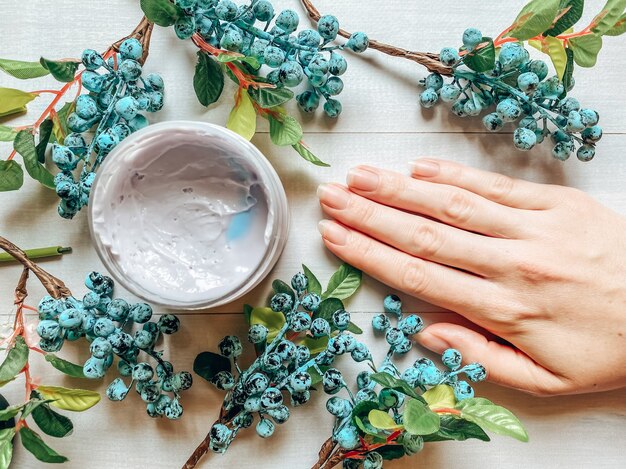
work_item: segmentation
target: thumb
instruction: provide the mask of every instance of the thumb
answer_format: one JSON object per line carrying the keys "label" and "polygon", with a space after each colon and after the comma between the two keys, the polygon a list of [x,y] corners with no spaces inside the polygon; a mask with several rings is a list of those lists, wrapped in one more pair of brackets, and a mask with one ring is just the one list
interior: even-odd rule
{"label": "thumb", "polygon": [[489,340],[481,334],[460,325],[445,323],[436,323],[429,326],[416,336],[419,343],[427,349],[440,354],[448,348],[454,348],[461,352],[465,363],[478,362],[486,368],[488,375],[488,380],[494,383],[539,395],[551,395],[560,393],[565,391],[564,381],[533,360],[527,355],[518,349]]}

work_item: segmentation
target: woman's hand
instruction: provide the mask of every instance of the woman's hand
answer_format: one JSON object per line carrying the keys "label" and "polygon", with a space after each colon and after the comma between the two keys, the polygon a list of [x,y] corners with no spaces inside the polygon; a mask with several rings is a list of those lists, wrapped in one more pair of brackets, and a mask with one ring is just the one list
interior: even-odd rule
{"label": "woman's hand", "polygon": [[430,325],[417,337],[421,344],[438,353],[451,346],[460,350],[467,361],[478,361],[486,367],[493,382],[541,395],[550,395],[606,390],[626,385],[626,219],[604,207],[579,190],[559,186],[535,184],[438,160],[419,160],[412,164],[412,177],[385,170],[362,166],[350,170],[347,187],[337,184],[321,185],[318,192],[324,212],[336,221],[323,220],[319,225],[325,245],[337,256],[392,287],[458,313],[514,345],[513,347],[487,340],[483,335],[459,325],[440,323]]}

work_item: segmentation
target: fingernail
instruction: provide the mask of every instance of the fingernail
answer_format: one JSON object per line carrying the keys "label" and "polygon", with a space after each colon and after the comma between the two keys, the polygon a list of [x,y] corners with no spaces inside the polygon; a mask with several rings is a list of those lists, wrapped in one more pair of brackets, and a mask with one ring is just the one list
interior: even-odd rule
{"label": "fingernail", "polygon": [[440,337],[432,334],[425,330],[421,332],[418,336],[418,342],[423,346],[432,351],[437,353],[441,353],[445,350],[452,347],[449,343]]}
{"label": "fingernail", "polygon": [[342,210],[347,207],[349,199],[349,195],[346,190],[336,185],[328,184],[323,184],[318,186],[317,195],[322,203],[334,209]]}
{"label": "fingernail", "polygon": [[329,242],[336,245],[342,246],[346,244],[349,235],[349,231],[344,228],[340,225],[332,221],[328,220],[321,220],[318,225],[318,229],[323,238]]}
{"label": "fingernail", "polygon": [[439,174],[440,168],[439,164],[433,161],[427,160],[418,160],[409,163],[412,169],[412,173],[419,176],[428,177],[433,177]]}
{"label": "fingernail", "polygon": [[374,191],[378,188],[379,182],[379,178],[378,174],[370,170],[363,168],[353,168],[349,170],[347,181],[349,186],[356,189],[368,192]]}

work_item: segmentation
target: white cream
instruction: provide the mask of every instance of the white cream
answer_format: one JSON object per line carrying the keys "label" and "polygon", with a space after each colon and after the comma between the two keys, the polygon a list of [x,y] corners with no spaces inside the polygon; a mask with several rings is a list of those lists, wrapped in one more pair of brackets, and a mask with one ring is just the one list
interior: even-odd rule
{"label": "white cream", "polygon": [[143,297],[166,305],[196,307],[210,304],[260,280],[258,271],[269,270],[263,263],[274,248],[276,214],[271,185],[264,180],[264,170],[237,140],[224,139],[225,132],[189,123],[175,130],[158,131],[165,123],[149,127],[140,139],[134,134],[109,156],[100,170],[91,199],[91,216],[92,232],[97,244],[119,274],[131,282],[131,290]]}

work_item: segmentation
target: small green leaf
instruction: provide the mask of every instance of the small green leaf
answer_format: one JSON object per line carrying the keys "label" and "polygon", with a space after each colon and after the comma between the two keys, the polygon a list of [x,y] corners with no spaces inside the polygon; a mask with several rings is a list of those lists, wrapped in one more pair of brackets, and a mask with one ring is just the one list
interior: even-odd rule
{"label": "small green leaf", "polygon": [[253,308],[252,306],[248,304],[244,304],[243,309],[244,318],[246,319],[246,323],[249,325],[250,325],[250,321],[251,315]]}
{"label": "small green leaf", "polygon": [[36,398],[31,397],[31,398],[25,405],[21,415],[21,419],[24,419],[28,416],[39,407],[44,404],[52,401],[45,400],[35,397]]}
{"label": "small green leaf", "polygon": [[172,26],[180,16],[184,16],[184,12],[170,0],[141,0],[140,3],[141,8],[149,21],[163,27]]}
{"label": "small green leaf", "polygon": [[532,0],[524,6],[514,22],[512,29],[504,36],[515,38],[522,42],[541,34],[552,26],[559,12],[560,0]]}
{"label": "small green leaf", "polygon": [[569,88],[571,87],[572,83],[574,68],[574,52],[569,48],[565,49],[567,57],[567,60],[562,82],[563,82],[564,89],[563,93],[559,97],[559,99],[563,99],[567,94]]}
{"label": "small green leaf", "polygon": [[37,433],[26,427],[22,427],[19,432],[21,439],[22,445],[36,457],[40,461],[48,463],[62,463],[67,461],[67,458],[57,453],[45,443]]}
{"label": "small green leaf", "polygon": [[308,280],[308,286],[307,291],[321,295],[322,293],[322,288],[321,284],[314,274],[310,270],[307,266],[303,264],[302,267],[304,273]]}
{"label": "small green leaf", "polygon": [[329,338],[326,336],[318,338],[309,337],[307,336],[300,341],[299,345],[303,345],[307,347],[312,355],[316,355],[326,350],[328,344]]}
{"label": "small green leaf", "polygon": [[45,356],[45,360],[51,364],[55,368],[65,374],[72,377],[79,378],[85,378],[82,366],[72,363],[61,358],[52,353],[47,353]]}
{"label": "small green leaf", "polygon": [[373,427],[369,429],[367,424],[369,417],[368,418],[370,412],[375,409],[377,410],[379,406],[377,401],[367,400],[359,402],[355,405],[352,411],[352,419],[354,423],[362,429],[364,433],[372,434],[376,435],[377,433]]}
{"label": "small green leaf", "polygon": [[251,140],[256,132],[256,112],[247,91],[244,89],[239,89],[236,94],[236,103],[231,112],[226,126],[227,128],[240,135],[247,140]]}
{"label": "small green leaf", "polygon": [[50,71],[51,75],[58,81],[67,83],[73,81],[76,73],[76,71],[81,62],[73,60],[61,60],[57,61],[46,59],[42,57],[40,60],[41,65],[45,68]]}
{"label": "small green leaf", "polygon": [[210,352],[202,352],[194,359],[193,369],[196,374],[208,381],[211,382],[214,377],[221,371],[231,371],[231,363],[229,359],[221,355]]}
{"label": "small green leaf", "polygon": [[4,125],[0,125],[0,141],[8,142],[12,142],[17,134],[17,131],[10,127]]}
{"label": "small green leaf", "polygon": [[13,452],[13,439],[15,435],[15,428],[8,428],[0,430],[0,468],[9,468],[11,463]]}
{"label": "small green leaf", "polygon": [[303,142],[299,142],[291,147],[303,158],[313,164],[317,166],[324,167],[329,167],[330,165],[324,162],[311,152],[311,150],[306,146],[305,146]]}
{"label": "small green leaf", "polygon": [[384,432],[380,432],[372,425],[367,421],[364,421],[362,417],[357,416],[353,416],[353,421],[358,429],[365,435],[370,435],[378,439],[385,441],[386,440],[381,437],[386,435]]}
{"label": "small green leaf", "polygon": [[26,111],[26,105],[38,96],[38,95],[11,88],[0,88],[0,117],[2,117]]}
{"label": "small green leaf", "polygon": [[7,59],[0,59],[0,69],[12,76],[19,79],[29,79],[41,77],[49,74],[50,72],[38,62],[31,62]]}
{"label": "small green leaf", "polygon": [[25,404],[18,404],[20,405],[16,405],[10,406],[0,411],[0,421],[3,422],[9,420],[13,418],[24,408]]}
{"label": "small green leaf", "polygon": [[477,72],[485,72],[493,69],[495,64],[496,54],[495,47],[492,39],[488,37],[483,37],[481,43],[485,43],[487,44],[469,53],[463,57],[463,61],[467,67]]}
{"label": "small green leaf", "polygon": [[19,335],[16,338],[14,346],[10,349],[5,360],[0,366],[0,381],[8,381],[14,378],[18,374],[19,374],[27,363],[29,354],[29,350],[24,340],[23,336]]}
{"label": "small green leaf", "polygon": [[404,449],[402,445],[390,444],[377,448],[376,451],[378,453],[382,456],[383,460],[393,460],[402,458],[406,455]]}
{"label": "small green leaf", "polygon": [[618,36],[623,34],[626,33],[626,14],[623,14],[617,21],[613,26],[613,27],[606,32],[605,31],[604,35],[609,36]]}
{"label": "small green leaf", "polygon": [[70,102],[66,102],[62,107],[56,114],[52,116],[53,124],[53,129],[52,131],[56,139],[59,143],[63,143],[66,136],[70,133],[69,129],[67,125],[67,120],[68,116],[72,113],[75,107],[75,102],[74,101]]}
{"label": "small green leaf", "polygon": [[346,330],[354,334],[356,334],[358,335],[363,333],[363,330],[358,326],[352,322],[350,322]]}
{"label": "small green leaf", "polygon": [[562,41],[552,36],[541,38],[541,41],[537,40],[532,40],[528,41],[529,45],[536,48],[550,57],[560,80],[562,80],[564,75],[567,63],[567,55]]}
{"label": "small green leaf", "polygon": [[322,295],[323,299],[331,297],[342,300],[348,298],[354,294],[361,284],[362,272],[348,264],[344,263],[340,267],[332,276],[326,290]]}
{"label": "small green leaf", "polygon": [[386,412],[376,409],[369,411],[368,418],[371,425],[378,429],[385,430],[397,430],[402,428],[402,425],[398,425],[390,415]]}
{"label": "small green leaf", "polygon": [[284,325],[286,321],[284,314],[274,311],[270,308],[263,308],[259,307],[252,310],[251,317],[251,325],[257,324],[261,324],[268,328],[269,331],[267,339],[267,343],[270,343],[278,334]]}
{"label": "small green leaf", "polygon": [[245,57],[243,54],[236,53],[234,52],[229,52],[227,53],[226,52],[219,54],[216,58],[216,60],[222,63],[228,63],[236,61],[239,61]]}
{"label": "small green leaf", "polygon": [[461,418],[475,423],[484,429],[489,430],[500,435],[509,436],[523,442],[528,442],[528,435],[522,424],[516,416],[506,408],[497,405],[485,400],[471,398],[460,402],[457,407],[461,412]]}
{"label": "small green leaf", "polygon": [[279,115],[277,118],[270,114],[268,118],[270,125],[270,136],[271,140],[275,145],[282,146],[291,146],[299,143],[303,135],[303,131],[299,122],[294,118],[288,115]]}
{"label": "small green leaf", "polygon": [[385,387],[391,388],[401,393],[411,397],[416,400],[418,400],[425,404],[426,402],[421,396],[417,394],[413,388],[405,381],[401,379],[395,377],[388,373],[384,372],[379,372],[371,375],[370,378],[377,383]]}
{"label": "small green leaf", "polygon": [[294,93],[289,89],[284,87],[282,88],[252,88],[248,90],[250,97],[262,107],[265,108],[272,108],[283,104],[289,101],[294,97]]}
{"label": "small green leaf", "polygon": [[41,164],[45,163],[45,153],[52,134],[53,126],[53,121],[49,118],[43,121],[39,128],[39,141],[36,146],[36,152],[38,160]]}
{"label": "small green leaf", "polygon": [[591,31],[600,36],[603,35],[613,27],[621,18],[626,8],[626,0],[608,0],[607,2],[601,11],[591,22]]}
{"label": "small green leaf", "polygon": [[38,160],[34,137],[28,130],[23,130],[19,132],[14,141],[14,149],[22,156],[26,170],[32,178],[38,181],[43,185],[51,189],[55,189],[54,177]]}
{"label": "small green leaf", "polygon": [[584,7],[584,0],[560,0],[559,9],[557,14],[558,20],[553,24],[554,25],[543,34],[546,36],[558,36],[576,24],[582,15]]}
{"label": "small green leaf", "polygon": [[61,438],[70,435],[73,430],[73,425],[70,419],[52,410],[48,404],[44,404],[35,408],[32,413],[32,416],[35,422],[44,433],[50,436]]}
{"label": "small green leaf", "polygon": [[423,393],[422,397],[428,404],[430,408],[454,408],[456,404],[456,397],[455,399],[453,388],[450,386],[441,384],[433,387]]}
{"label": "small green leaf", "polygon": [[421,401],[414,399],[409,399],[405,405],[405,409],[403,415],[403,423],[406,431],[414,435],[426,435],[434,433],[438,431],[440,427],[440,417]]}
{"label": "small green leaf", "polygon": [[447,415],[441,415],[440,418],[441,421],[440,428],[437,432],[429,435],[423,435],[424,442],[432,442],[453,440],[460,441],[464,441],[471,438],[477,439],[483,441],[490,441],[489,437],[481,427],[472,422]]}
{"label": "small green leaf", "polygon": [[66,410],[80,412],[87,410],[97,404],[100,400],[100,395],[94,391],[79,389],[72,389],[56,386],[37,386],[37,392],[46,399],[53,400],[50,405]]}
{"label": "small green leaf", "polygon": [[593,67],[596,63],[598,54],[602,47],[602,39],[599,35],[592,34],[573,38],[568,41],[568,46],[574,53],[574,60],[580,67]]}
{"label": "small green leaf", "polygon": [[198,51],[198,61],[195,68],[195,72],[193,80],[194,89],[199,102],[203,105],[207,106],[217,101],[220,97],[222,93],[224,85],[224,74],[222,69],[215,59],[206,52]]}
{"label": "small green leaf", "polygon": [[345,309],[342,301],[336,298],[327,298],[322,300],[319,306],[317,311],[313,315],[313,320],[319,317],[331,322],[332,315],[335,311]]}
{"label": "small green leaf", "polygon": [[19,189],[23,184],[23,171],[21,165],[14,160],[4,161],[6,160],[0,160],[0,191],[10,191]]}
{"label": "small green leaf", "polygon": [[329,367],[323,366],[319,366],[319,372],[318,369],[314,366],[310,366],[307,372],[310,374],[312,382],[312,386],[318,384],[323,381],[323,374],[328,368]]}

